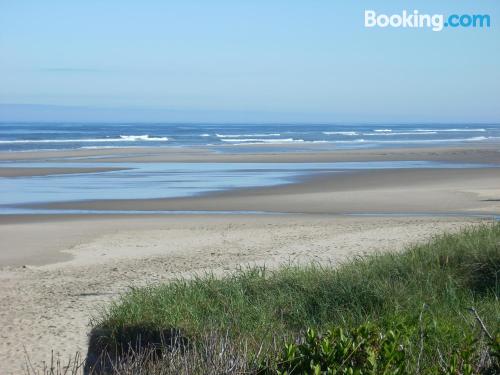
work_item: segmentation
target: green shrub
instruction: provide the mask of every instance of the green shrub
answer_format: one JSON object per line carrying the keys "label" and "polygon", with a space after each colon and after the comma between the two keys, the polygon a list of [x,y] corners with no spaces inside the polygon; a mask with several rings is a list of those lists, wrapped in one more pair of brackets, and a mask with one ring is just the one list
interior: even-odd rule
{"label": "green shrub", "polygon": [[[449,356],[443,357],[438,348],[431,348],[440,359],[422,370],[420,363],[410,360],[412,330],[408,327],[400,326],[393,330],[385,331],[369,323],[350,330],[339,328],[327,331],[324,335],[317,334],[313,329],[309,329],[301,342],[285,343],[282,351],[274,358],[268,360],[257,373],[264,375],[371,375],[424,374],[457,375],[490,374],[500,374],[499,348],[500,334],[486,340],[486,347],[482,348],[478,339],[470,336],[458,343]],[[424,342],[421,342],[421,350],[424,350]]]}
{"label": "green shrub", "polygon": [[269,374],[287,375],[292,374],[337,374],[341,375],[354,374],[399,374],[404,373],[406,358],[405,346],[407,345],[408,339],[400,334],[398,330],[383,332],[370,325],[364,325],[352,330],[345,330],[338,328],[329,331],[323,336],[318,335],[312,328],[308,330],[303,343],[294,343],[286,344],[284,350],[277,358],[276,365],[264,369],[263,372]]}

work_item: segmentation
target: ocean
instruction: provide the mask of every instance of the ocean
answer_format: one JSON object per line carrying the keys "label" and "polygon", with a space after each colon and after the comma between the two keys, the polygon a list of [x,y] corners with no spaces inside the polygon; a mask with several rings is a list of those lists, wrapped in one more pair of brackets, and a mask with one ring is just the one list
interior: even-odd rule
{"label": "ocean", "polygon": [[472,142],[490,142],[500,140],[500,124],[477,125],[471,124],[427,124],[423,125],[407,124],[282,124],[184,124],[146,123],[121,124],[99,123],[5,123],[0,123],[0,151],[19,151],[79,149],[151,147],[187,147],[210,148],[223,152],[248,152],[276,150],[343,149],[404,147],[412,147],[436,145],[464,144]]}

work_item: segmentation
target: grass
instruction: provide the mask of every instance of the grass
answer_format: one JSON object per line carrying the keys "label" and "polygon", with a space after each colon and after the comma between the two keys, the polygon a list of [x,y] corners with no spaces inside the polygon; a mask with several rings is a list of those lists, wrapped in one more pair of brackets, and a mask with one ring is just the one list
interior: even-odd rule
{"label": "grass", "polygon": [[[484,334],[477,323],[477,316],[493,331],[500,326],[500,306],[498,300],[500,288],[500,223],[467,229],[458,234],[439,236],[425,244],[413,246],[402,252],[386,253],[355,258],[336,268],[313,265],[302,267],[288,266],[275,271],[258,268],[245,269],[223,279],[208,275],[191,280],[180,280],[163,285],[132,290],[110,306],[94,320],[94,346],[98,349],[126,345],[137,340],[138,335],[147,341],[158,341],[160,336],[174,334],[196,342],[211,332],[225,332],[231,341],[248,343],[249,352],[256,351],[262,344],[268,349],[277,338],[301,336],[308,326],[320,331],[336,327],[352,328],[369,322],[383,330],[403,328],[409,337],[408,360],[414,367],[420,355],[422,372],[434,366],[439,356],[447,358],[454,350],[472,337],[482,338]],[[473,306],[478,316],[467,311]]]}

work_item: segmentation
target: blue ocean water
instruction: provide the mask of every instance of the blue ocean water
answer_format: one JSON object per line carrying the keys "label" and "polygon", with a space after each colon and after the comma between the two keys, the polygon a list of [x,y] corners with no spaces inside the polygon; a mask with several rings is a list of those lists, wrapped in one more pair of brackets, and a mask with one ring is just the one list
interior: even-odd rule
{"label": "blue ocean water", "polygon": [[0,151],[16,151],[127,147],[194,147],[213,148],[221,151],[244,152],[259,150],[288,150],[292,145],[294,150],[315,148],[330,149],[395,147],[459,144],[474,142],[494,142],[500,140],[500,124],[477,125],[471,124],[436,125],[394,124],[389,125],[345,124],[174,124],[150,123],[137,124],[61,123],[5,123],[0,123]]}

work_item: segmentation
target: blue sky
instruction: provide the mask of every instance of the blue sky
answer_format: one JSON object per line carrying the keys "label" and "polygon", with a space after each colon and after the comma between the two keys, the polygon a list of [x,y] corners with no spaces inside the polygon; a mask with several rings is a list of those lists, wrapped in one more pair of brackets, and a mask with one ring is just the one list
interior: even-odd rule
{"label": "blue sky", "polygon": [[[498,0],[428,0],[289,1],[152,1],[102,0],[70,1],[0,0],[0,120],[75,119],[178,121],[295,121],[386,121],[491,122],[500,121],[500,8]],[[491,15],[492,27],[488,29],[449,29],[439,33],[428,30],[402,29],[364,29],[362,15],[366,8],[388,13],[417,9],[422,13],[486,13]]]}

